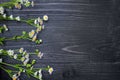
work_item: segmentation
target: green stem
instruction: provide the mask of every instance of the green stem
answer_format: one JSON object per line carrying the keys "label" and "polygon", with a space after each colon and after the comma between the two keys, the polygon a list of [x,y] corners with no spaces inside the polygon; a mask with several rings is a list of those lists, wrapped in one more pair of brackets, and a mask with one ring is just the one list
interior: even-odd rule
{"label": "green stem", "polygon": [[20,38],[15,38],[15,36],[14,36],[11,38],[5,38],[5,40],[21,40],[19,39],[27,40],[25,39],[30,40],[32,39],[28,38],[28,36],[24,36],[22,35],[20,36],[16,36]]}
{"label": "green stem", "polygon": [[1,66],[0,67],[1,69],[7,72],[7,70]]}
{"label": "green stem", "polygon": [[4,68],[0,66],[1,69],[3,70],[7,73],[8,73],[9,76],[11,77],[11,76],[10,72],[7,72],[9,71]]}
{"label": "green stem", "polygon": [[[28,20],[22,19],[21,18],[19,22],[23,22],[29,24],[29,25],[37,27],[34,23],[33,23],[35,19],[30,19]],[[5,19],[1,14],[0,16],[0,20],[4,20],[13,21],[17,21],[15,18],[11,19],[10,19],[8,15]]]}
{"label": "green stem", "polygon": [[15,68],[20,68],[22,67],[18,67],[7,63],[1,62],[3,63],[0,63],[1,64],[9,66]]}
{"label": "green stem", "polygon": [[50,69],[48,68],[34,68],[34,70],[40,70],[40,69],[48,71]]}
{"label": "green stem", "polygon": [[9,8],[10,8],[14,7],[15,3],[11,1],[12,2],[5,2],[0,4],[0,7]]}

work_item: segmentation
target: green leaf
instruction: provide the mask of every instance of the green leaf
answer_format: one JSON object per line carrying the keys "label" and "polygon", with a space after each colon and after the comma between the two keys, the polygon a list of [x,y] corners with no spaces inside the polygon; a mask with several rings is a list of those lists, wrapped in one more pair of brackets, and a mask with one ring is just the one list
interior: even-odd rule
{"label": "green leaf", "polygon": [[5,38],[3,37],[1,38],[0,39],[0,45],[4,45],[3,44],[5,40]]}
{"label": "green leaf", "polygon": [[24,35],[28,33],[25,31],[22,32],[23,36]]}
{"label": "green leaf", "polygon": [[27,68],[31,67],[31,64],[27,64],[26,66]]}
{"label": "green leaf", "polygon": [[24,70],[21,68],[19,68],[19,71],[22,72]]}
{"label": "green leaf", "polygon": [[27,1],[24,5],[27,7],[29,7],[31,3],[29,2],[31,1]]}
{"label": "green leaf", "polygon": [[32,60],[32,65],[36,63],[36,60]]}

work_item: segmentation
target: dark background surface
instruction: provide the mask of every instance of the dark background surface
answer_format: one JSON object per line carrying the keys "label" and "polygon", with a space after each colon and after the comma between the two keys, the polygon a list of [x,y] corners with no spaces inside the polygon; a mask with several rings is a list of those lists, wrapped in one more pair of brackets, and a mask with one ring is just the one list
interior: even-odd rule
{"label": "dark background surface", "polygon": [[[32,51],[36,49],[37,48],[39,49],[45,54],[43,59],[39,60],[36,56],[32,56],[31,58],[38,59],[37,64],[34,66],[37,67],[50,65],[54,68],[54,72],[52,76],[49,76],[47,72],[44,75],[44,80],[120,80],[120,40],[120,25],[120,19],[120,6],[119,8],[120,1],[118,0],[34,0],[36,4],[34,8],[25,8],[21,10],[7,10],[9,15],[10,14],[14,14],[16,16],[20,15],[21,17],[28,18],[35,18],[39,16],[42,17],[46,13],[49,17],[49,21],[45,24],[46,26],[44,31],[43,31],[39,34],[39,38],[42,38],[44,42],[40,45],[35,45],[34,43],[27,41],[23,41],[23,40],[15,42],[16,41],[12,41],[6,42],[6,46],[1,46],[0,48],[9,49],[14,49],[18,48],[23,47],[28,51]],[[8,25],[11,31],[0,35],[1,36],[11,37],[15,34],[20,35],[22,30],[30,31],[34,28],[27,25],[23,23],[13,22],[7,21],[9,22],[4,22],[0,24],[4,23]],[[0,80],[10,80],[7,76],[5,72],[1,71],[0,75],[1,79]],[[21,80],[36,80],[32,78],[28,79],[24,74],[22,78],[21,76]],[[12,63],[14,61],[5,59],[8,63]],[[2,2],[9,1],[7,0],[0,0]]]}

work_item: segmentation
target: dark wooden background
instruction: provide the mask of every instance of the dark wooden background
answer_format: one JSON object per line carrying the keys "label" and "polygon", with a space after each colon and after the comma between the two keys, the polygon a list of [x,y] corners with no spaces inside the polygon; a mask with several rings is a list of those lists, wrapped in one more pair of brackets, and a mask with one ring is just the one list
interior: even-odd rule
{"label": "dark wooden background", "polygon": [[[120,5],[119,7],[120,1],[118,0],[34,0],[35,2],[35,7],[33,8],[25,8],[21,10],[13,9],[15,10],[7,10],[9,15],[10,14],[14,14],[16,16],[20,15],[21,17],[28,18],[35,18],[39,16],[42,17],[46,13],[49,17],[49,21],[45,24],[46,26],[44,31],[43,31],[39,34],[39,38],[42,38],[44,42],[40,45],[35,45],[34,43],[27,41],[23,41],[23,40],[15,42],[16,41],[12,41],[6,42],[6,46],[1,46],[0,48],[9,49],[14,49],[18,48],[23,47],[28,51],[32,51],[36,49],[37,48],[41,50],[44,54],[44,58],[42,60],[38,60],[36,56],[32,56],[31,58],[37,59],[37,63],[35,67],[45,66],[49,65],[54,67],[54,72],[52,76],[49,76],[47,72],[44,75],[44,80],[120,80],[120,37],[120,15]],[[23,23],[13,22],[9,21],[7,22],[1,22],[0,24],[4,23],[8,25],[11,31],[0,35],[1,36],[11,37],[16,34],[20,35],[23,30],[29,31],[32,29],[36,29]],[[1,78],[0,80],[10,80],[4,71],[1,71],[1,75],[0,73]],[[22,78],[21,76],[21,80],[36,80],[32,78],[27,78],[24,74]],[[5,59],[3,59],[9,63],[10,63],[14,62],[11,60]],[[0,0],[1,2],[10,1],[8,0]]]}

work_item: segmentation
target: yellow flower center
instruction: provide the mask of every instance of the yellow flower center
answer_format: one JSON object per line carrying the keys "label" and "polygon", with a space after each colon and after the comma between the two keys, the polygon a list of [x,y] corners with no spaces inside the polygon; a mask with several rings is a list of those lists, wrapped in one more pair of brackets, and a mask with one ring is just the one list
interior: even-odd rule
{"label": "yellow flower center", "polygon": [[35,35],[32,39],[32,41],[36,41],[37,37],[37,35]]}
{"label": "yellow flower center", "polygon": [[21,9],[21,4],[17,3],[16,5],[15,3],[15,8]]}
{"label": "yellow flower center", "polygon": [[14,77],[13,80],[17,80],[18,79]]}
{"label": "yellow flower center", "polygon": [[30,33],[29,31],[29,37],[32,38],[34,36],[35,32],[33,29]]}

